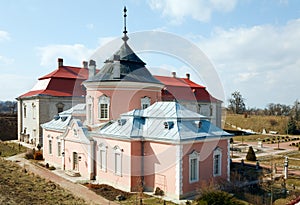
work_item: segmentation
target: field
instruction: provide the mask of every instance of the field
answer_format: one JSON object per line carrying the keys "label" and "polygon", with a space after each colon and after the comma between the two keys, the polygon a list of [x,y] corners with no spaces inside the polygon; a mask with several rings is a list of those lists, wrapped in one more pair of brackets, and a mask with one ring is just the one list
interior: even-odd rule
{"label": "field", "polygon": [[231,129],[229,130],[235,129],[229,125],[234,125],[238,127],[240,127],[244,129],[250,129],[256,132],[262,132],[264,128],[267,132],[272,131],[276,131],[280,133],[278,134],[286,134],[287,125],[288,119],[288,117],[278,116],[268,116],[248,115],[246,118],[245,115],[231,114],[227,114],[225,120],[224,130],[225,129]]}
{"label": "field", "polygon": [[64,204],[86,204],[82,199],[76,198],[71,194],[52,182],[46,181],[38,176],[28,173],[23,169],[12,162],[4,160],[3,158],[0,158],[0,204]]}
{"label": "field", "polygon": [[27,150],[27,148],[18,144],[14,143],[4,142],[0,142],[0,156],[3,157],[7,157],[12,156],[17,154],[26,152]]}

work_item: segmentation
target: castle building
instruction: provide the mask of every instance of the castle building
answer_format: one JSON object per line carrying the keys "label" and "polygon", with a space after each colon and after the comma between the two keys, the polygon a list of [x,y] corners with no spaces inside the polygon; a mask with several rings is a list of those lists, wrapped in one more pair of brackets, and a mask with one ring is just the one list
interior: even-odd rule
{"label": "castle building", "polygon": [[[43,134],[43,154],[46,162],[62,169],[68,174],[74,176],[80,175],[97,183],[105,183],[126,191],[137,191],[141,189],[152,192],[157,188],[163,190],[166,196],[175,199],[183,199],[195,194],[203,182],[220,179],[229,180],[230,170],[229,139],[231,135],[227,133],[210,121],[220,122],[220,101],[212,97],[205,88],[190,81],[189,77],[185,78],[154,76],[149,72],[144,62],[130,48],[126,29],[124,29],[123,43],[120,48],[108,59],[100,70],[96,73],[96,63],[93,59],[89,61],[88,76],[82,83],[86,90],[85,103],[77,105],[56,115],[51,121],[42,124]],[[204,109],[204,103],[211,105]],[[202,110],[207,116],[199,114]]]}
{"label": "castle building", "polygon": [[42,145],[42,130],[40,126],[43,123],[50,121],[54,116],[63,111],[69,109],[73,106],[79,103],[83,103],[85,100],[85,91],[82,87],[82,82],[87,79],[88,73],[87,63],[83,61],[83,68],[77,67],[67,66],[63,64],[63,59],[59,58],[58,61],[58,68],[52,72],[39,78],[35,86],[29,91],[16,98],[18,102],[18,140],[24,142],[33,144],[37,146],[38,144]]}

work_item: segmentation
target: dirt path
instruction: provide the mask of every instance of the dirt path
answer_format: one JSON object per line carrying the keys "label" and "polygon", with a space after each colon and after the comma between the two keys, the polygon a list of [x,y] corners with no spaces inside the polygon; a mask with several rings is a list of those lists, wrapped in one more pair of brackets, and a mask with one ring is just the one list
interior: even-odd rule
{"label": "dirt path", "polygon": [[24,158],[24,154],[20,154],[12,157],[7,158],[7,160],[13,161],[30,172],[34,173],[61,186],[63,188],[69,191],[76,196],[81,198],[85,200],[88,203],[94,205],[98,204],[103,205],[109,204],[114,205],[118,204],[117,203],[110,201],[109,201],[98,195],[92,191],[91,191],[86,187],[80,184],[76,184],[67,180],[62,177],[57,175],[46,169],[33,164]]}

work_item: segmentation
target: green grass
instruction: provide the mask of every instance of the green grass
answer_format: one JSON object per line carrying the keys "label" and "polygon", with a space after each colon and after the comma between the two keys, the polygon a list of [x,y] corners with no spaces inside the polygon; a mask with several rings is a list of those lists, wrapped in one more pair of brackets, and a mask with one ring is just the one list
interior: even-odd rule
{"label": "green grass", "polygon": [[83,200],[75,197],[69,192],[63,189],[58,185],[50,181],[46,181],[40,177],[35,175],[31,173],[28,173],[23,169],[11,161],[7,161],[0,157],[0,204],[31,204],[35,205],[42,204],[86,204]]}
{"label": "green grass", "polygon": [[26,152],[27,150],[27,148],[21,145],[20,147],[19,144],[10,142],[0,142],[0,147],[1,157],[7,157],[15,155]]}

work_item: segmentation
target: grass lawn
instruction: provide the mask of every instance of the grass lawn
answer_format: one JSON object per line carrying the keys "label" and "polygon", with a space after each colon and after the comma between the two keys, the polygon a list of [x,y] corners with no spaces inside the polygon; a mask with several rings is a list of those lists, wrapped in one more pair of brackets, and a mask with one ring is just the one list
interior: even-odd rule
{"label": "grass lawn", "polygon": [[21,145],[19,147],[19,144],[11,142],[0,142],[0,150],[1,154],[0,156],[3,157],[7,157],[22,153],[26,152],[28,148],[25,147]]}
{"label": "grass lawn", "polygon": [[66,191],[54,183],[49,181],[46,181],[40,177],[32,174],[27,173],[20,167],[12,162],[4,160],[3,158],[0,158],[0,204],[31,204],[35,205],[44,204],[85,204],[85,202],[81,199],[74,197],[70,192]]}

